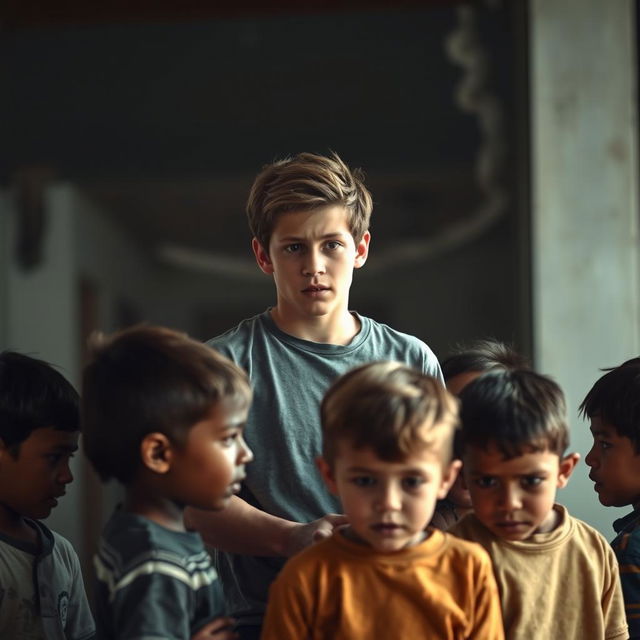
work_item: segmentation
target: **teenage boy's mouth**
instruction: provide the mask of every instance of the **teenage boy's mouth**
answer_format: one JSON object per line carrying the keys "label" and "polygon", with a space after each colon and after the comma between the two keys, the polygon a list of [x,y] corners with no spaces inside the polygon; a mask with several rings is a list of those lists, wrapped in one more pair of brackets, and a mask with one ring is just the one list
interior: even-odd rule
{"label": "teenage boy's mouth", "polygon": [[318,293],[329,290],[329,287],[318,285],[311,285],[302,290],[304,291],[302,292],[309,293]]}

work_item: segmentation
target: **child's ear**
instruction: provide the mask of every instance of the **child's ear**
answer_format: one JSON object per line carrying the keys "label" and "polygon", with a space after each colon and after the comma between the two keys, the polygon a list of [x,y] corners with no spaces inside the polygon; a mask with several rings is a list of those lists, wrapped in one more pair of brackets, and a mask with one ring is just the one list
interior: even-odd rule
{"label": "child's ear", "polygon": [[557,487],[562,488],[566,486],[571,475],[580,458],[580,454],[575,452],[567,455],[560,459]]}
{"label": "child's ear", "polygon": [[437,496],[438,499],[444,499],[447,495],[451,487],[454,483],[459,473],[463,463],[458,459],[454,459],[443,472],[442,481]]}
{"label": "child's ear", "polygon": [[316,464],[327,487],[332,494],[338,495],[337,485],[335,480],[335,476],[332,468],[330,464],[321,456],[316,459]]}
{"label": "child's ear", "polygon": [[160,474],[166,474],[170,469],[173,454],[171,442],[165,434],[157,432],[153,432],[146,435],[143,439],[140,446],[141,461],[145,467],[154,472]]}
{"label": "child's ear", "polygon": [[261,270],[266,274],[271,275],[274,271],[273,266],[268,253],[262,246],[255,236],[252,240],[252,248],[258,265]]}
{"label": "child's ear", "polygon": [[355,262],[354,267],[357,269],[362,267],[365,263],[368,256],[369,246],[371,235],[369,231],[368,231],[363,234],[362,238],[356,246],[356,251]]}

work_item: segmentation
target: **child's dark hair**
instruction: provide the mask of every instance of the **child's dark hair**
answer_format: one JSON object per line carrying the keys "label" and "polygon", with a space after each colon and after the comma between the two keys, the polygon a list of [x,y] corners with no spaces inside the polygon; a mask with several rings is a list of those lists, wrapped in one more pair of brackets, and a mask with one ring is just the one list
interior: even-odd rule
{"label": "child's dark hair", "polygon": [[32,432],[38,428],[51,427],[57,430],[74,432],[80,430],[78,393],[60,372],[44,361],[12,351],[3,351],[0,355],[0,438],[15,458],[19,455],[20,444],[29,437]]}
{"label": "child's dark hair", "polygon": [[636,357],[625,362],[616,368],[603,370],[608,372],[600,378],[593,386],[584,399],[579,408],[580,414],[588,418],[598,416],[606,423],[615,429],[618,435],[627,437],[633,442],[636,453],[640,453],[640,358]]}
{"label": "child's dark hair", "polygon": [[162,432],[179,447],[185,444],[190,428],[203,419],[218,402],[229,402],[233,407],[244,408],[250,404],[251,392],[247,375],[235,364],[209,347],[181,333],[161,327],[136,326],[106,338],[100,334],[91,339],[91,360],[84,370],[82,400],[83,439],[85,452],[103,481],[113,477],[125,484],[132,480],[140,464],[140,444],[147,433]]}
{"label": "child's dark hair", "polygon": [[509,345],[493,339],[481,339],[464,346],[460,346],[440,364],[446,381],[462,373],[473,372],[485,372],[496,369],[514,370],[519,369],[530,369],[529,361]]}
{"label": "child's dark hair", "polygon": [[527,452],[547,450],[562,456],[569,445],[569,436],[564,395],[558,384],[548,377],[529,370],[498,370],[485,373],[466,386],[460,394],[463,450],[470,446],[485,449],[495,445],[507,460]]}
{"label": "child's dark hair", "polygon": [[338,378],[326,393],[321,404],[321,421],[323,433],[323,456],[329,464],[333,464],[339,440],[348,440],[355,449],[370,447],[380,459],[388,461],[402,460],[418,447],[432,445],[436,439],[442,454],[442,462],[444,466],[451,461],[453,434],[458,425],[458,403],[439,381],[404,364],[391,362],[375,362],[355,368]]}

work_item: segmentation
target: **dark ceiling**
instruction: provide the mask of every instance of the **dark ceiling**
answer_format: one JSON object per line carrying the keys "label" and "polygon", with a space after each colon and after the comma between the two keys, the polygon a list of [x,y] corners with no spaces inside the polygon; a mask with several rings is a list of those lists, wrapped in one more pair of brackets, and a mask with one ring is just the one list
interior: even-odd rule
{"label": "dark ceiling", "polygon": [[[464,72],[445,55],[445,39],[459,24],[453,2],[374,3],[370,2],[291,2],[264,5],[260,2],[220,3],[121,2],[100,8],[79,2],[57,2],[54,11],[48,2],[10,2],[2,11],[2,80],[8,97],[0,105],[0,136],[3,141],[0,179],[9,184],[17,169],[48,166],[57,178],[74,183],[147,244],[170,242],[205,249],[246,251],[248,237],[243,215],[244,201],[253,176],[266,161],[303,150],[337,151],[351,164],[364,167],[375,196],[378,240],[392,242],[399,236],[433,233],[450,219],[467,215],[479,197],[472,178],[480,136],[475,118],[456,109],[454,96]],[[507,12],[485,9],[478,15],[490,52],[504,50]],[[493,82],[502,87],[505,61],[500,59]]]}

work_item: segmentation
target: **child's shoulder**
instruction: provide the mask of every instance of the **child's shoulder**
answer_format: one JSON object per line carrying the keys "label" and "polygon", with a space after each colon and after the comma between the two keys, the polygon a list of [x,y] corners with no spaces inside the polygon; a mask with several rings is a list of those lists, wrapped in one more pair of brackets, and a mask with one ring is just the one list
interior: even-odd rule
{"label": "child's shoulder", "polygon": [[118,555],[123,563],[135,560],[139,561],[142,557],[154,555],[181,559],[194,555],[206,553],[202,540],[199,534],[195,532],[184,532],[174,531],[161,526],[144,517],[117,509],[106,524],[102,533],[99,549],[99,555],[103,556]]}

